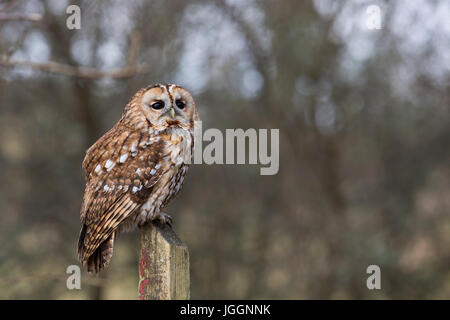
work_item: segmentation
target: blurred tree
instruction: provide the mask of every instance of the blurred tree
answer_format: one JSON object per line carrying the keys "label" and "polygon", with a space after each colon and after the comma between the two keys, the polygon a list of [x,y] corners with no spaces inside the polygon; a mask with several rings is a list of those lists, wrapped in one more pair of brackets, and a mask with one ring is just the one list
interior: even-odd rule
{"label": "blurred tree", "polygon": [[[66,29],[68,1],[0,1],[0,243],[0,298],[136,298],[138,243],[137,232],[123,236],[107,274],[97,278],[83,274],[82,291],[70,291],[65,288],[66,266],[77,263],[75,252],[83,184],[81,165],[85,150],[116,121],[133,91],[155,82],[178,82],[194,93],[204,128],[280,128],[280,170],[276,176],[260,176],[257,166],[193,165],[182,193],[169,209],[175,221],[175,228],[191,251],[192,298],[449,298],[449,247],[450,241],[449,194],[450,122],[449,67],[450,6],[448,1],[420,2],[396,1],[232,1],[75,1],[82,11],[81,30]],[[382,291],[366,289],[366,267],[372,264],[381,266]],[[367,7],[374,4],[380,6],[382,29],[367,30]]]}

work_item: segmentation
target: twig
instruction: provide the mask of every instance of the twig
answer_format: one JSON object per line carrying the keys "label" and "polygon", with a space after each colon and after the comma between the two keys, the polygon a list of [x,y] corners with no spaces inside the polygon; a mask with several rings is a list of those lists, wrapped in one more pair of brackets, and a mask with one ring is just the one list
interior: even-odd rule
{"label": "twig", "polygon": [[10,14],[0,13],[0,22],[5,21],[26,21],[37,22],[42,20],[42,15],[37,13],[25,14]]}
{"label": "twig", "polygon": [[6,11],[9,11],[15,7],[19,4],[20,0],[13,0],[8,3],[2,7],[0,9],[0,22],[5,21],[24,21],[37,22],[42,20],[42,15],[38,13],[23,14],[21,13],[6,13]]}
{"label": "twig", "polygon": [[7,67],[16,67],[29,68],[29,69],[75,77],[92,79],[109,78],[115,79],[128,78],[140,74],[148,73],[150,70],[146,64],[141,64],[134,66],[127,66],[123,68],[112,70],[101,70],[93,68],[83,67],[76,67],[69,65],[50,61],[42,63],[38,63],[27,61],[12,61],[0,56],[0,66]]}

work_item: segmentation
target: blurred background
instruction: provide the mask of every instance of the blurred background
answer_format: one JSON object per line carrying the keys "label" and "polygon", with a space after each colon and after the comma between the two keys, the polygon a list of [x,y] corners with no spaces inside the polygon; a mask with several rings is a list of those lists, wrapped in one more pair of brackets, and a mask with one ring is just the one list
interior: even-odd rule
{"label": "blurred background", "polygon": [[[120,235],[110,267],[97,278],[82,272],[82,290],[66,289],[67,265],[77,264],[76,247],[80,226],[79,213],[85,183],[81,165],[86,149],[118,120],[126,103],[137,89],[158,82],[174,82],[187,88],[195,97],[204,128],[280,128],[280,168],[277,175],[261,177],[259,165],[192,165],[183,190],[166,211],[174,218],[176,232],[189,247],[191,259],[191,298],[310,299],[450,298],[450,89],[450,2],[445,0],[427,1],[252,0],[196,1],[130,1],[0,0],[0,299],[137,299],[139,231]],[[373,263],[381,268],[381,290],[366,289],[366,268]],[[81,30],[69,30],[66,25],[68,4],[77,4],[81,9]],[[380,30],[372,26],[370,5],[378,6],[381,17]]]}

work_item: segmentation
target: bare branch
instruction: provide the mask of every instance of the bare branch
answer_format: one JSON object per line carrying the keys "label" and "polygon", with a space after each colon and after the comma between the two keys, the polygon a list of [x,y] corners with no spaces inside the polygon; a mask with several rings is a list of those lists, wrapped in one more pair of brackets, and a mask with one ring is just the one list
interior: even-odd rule
{"label": "bare branch", "polygon": [[69,65],[50,61],[48,62],[38,63],[27,61],[12,61],[0,56],[0,66],[7,67],[20,67],[45,72],[58,74],[82,78],[96,79],[105,78],[119,79],[132,77],[138,74],[142,74],[150,72],[149,67],[145,64],[141,64],[134,66],[127,66],[123,68],[112,70],[101,70],[93,68],[81,67],[76,67]]}
{"label": "bare branch", "polygon": [[25,14],[10,14],[0,13],[0,22],[5,21],[26,21],[37,22],[42,20],[42,15],[37,13]]}
{"label": "bare branch", "polygon": [[136,65],[138,58],[141,42],[141,35],[139,31],[134,31],[131,36],[131,41],[130,46],[128,52],[127,63],[129,66],[132,65]]}
{"label": "bare branch", "polygon": [[6,11],[8,11],[12,9],[18,5],[20,1],[21,0],[13,0],[8,3],[2,7],[0,9],[0,22],[5,21],[24,21],[37,22],[42,20],[42,15],[38,13],[31,13],[27,14],[19,13],[6,13]]}

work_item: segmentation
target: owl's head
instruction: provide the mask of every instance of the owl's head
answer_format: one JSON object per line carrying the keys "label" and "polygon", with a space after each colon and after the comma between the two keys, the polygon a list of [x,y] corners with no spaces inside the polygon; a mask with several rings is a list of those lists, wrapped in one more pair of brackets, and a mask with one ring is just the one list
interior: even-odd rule
{"label": "owl's head", "polygon": [[190,93],[185,89],[179,86],[172,84],[157,84],[148,87],[140,91],[135,100],[135,107],[137,106],[140,112],[152,126],[157,129],[163,129],[171,127],[177,127],[191,130],[194,126],[194,121],[198,120],[198,115],[194,101]]}

